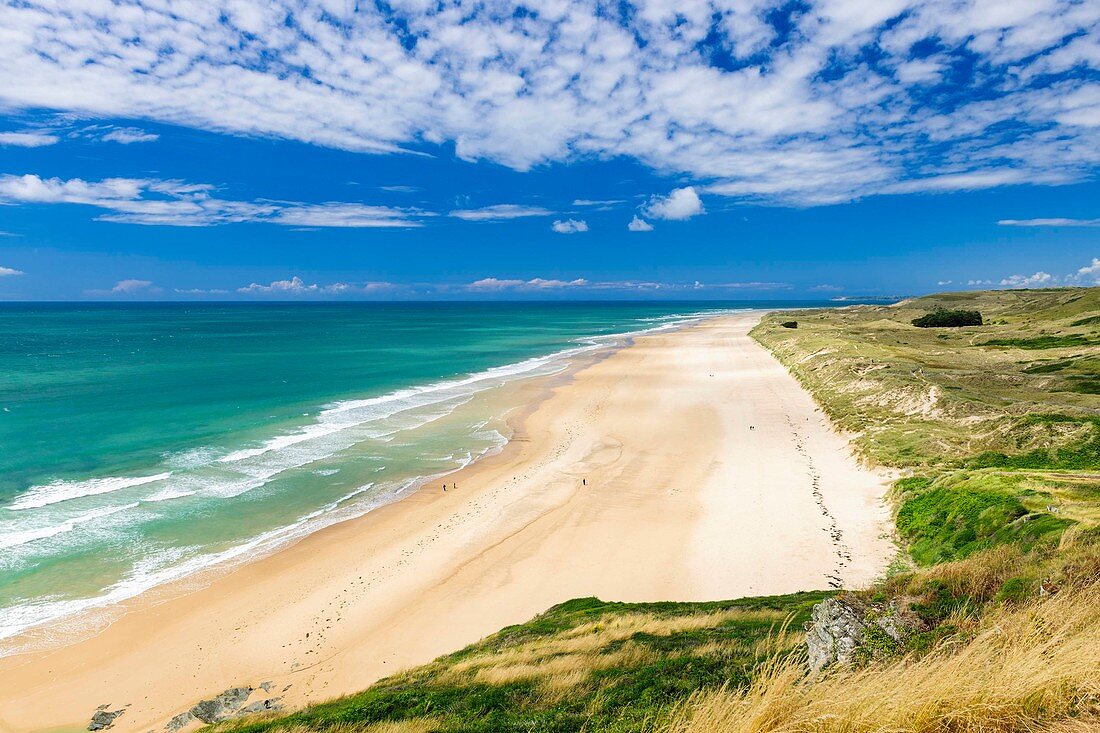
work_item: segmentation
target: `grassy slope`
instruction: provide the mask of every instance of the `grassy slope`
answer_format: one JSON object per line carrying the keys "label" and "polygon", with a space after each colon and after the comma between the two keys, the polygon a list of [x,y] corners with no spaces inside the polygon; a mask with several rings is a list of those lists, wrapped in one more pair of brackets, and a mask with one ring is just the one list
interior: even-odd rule
{"label": "grassy slope", "polygon": [[298,727],[316,731],[351,724],[357,728],[386,721],[403,723],[392,729],[493,733],[515,731],[638,731],[664,720],[675,703],[704,685],[747,684],[760,664],[777,653],[795,648],[801,639],[781,633],[787,623],[799,627],[826,593],[805,593],[796,595],[706,603],[609,603],[590,598],[573,600],[555,607],[525,624],[509,627],[466,649],[381,681],[363,692],[282,717],[252,720],[230,725],[232,730],[254,732]]}
{"label": "grassy slope", "polygon": [[[897,482],[897,529],[917,562],[924,565],[962,558],[973,552],[1007,542],[1029,548],[1042,539],[1052,540],[1073,523],[1095,524],[1100,517],[1100,402],[1093,388],[1100,371],[1100,288],[942,294],[888,306],[863,306],[801,313],[797,329],[780,328],[781,316],[767,317],[752,334],[779,357],[811,392],[839,426],[853,434],[856,447],[872,462],[914,470],[914,476]],[[910,325],[912,319],[938,307],[981,309],[988,325],[957,328],[917,328]]]}
{"label": "grassy slope", "polygon": [[[799,629],[822,593],[703,604],[618,604],[589,599],[571,601],[448,657],[381,681],[366,691],[286,716],[254,719],[222,726],[247,731],[363,730],[372,733],[427,733],[431,731],[671,731],[697,733],[767,730],[1051,730],[1100,714],[1100,656],[1081,653],[1100,638],[1095,620],[1100,594],[1100,513],[1100,405],[1092,385],[1100,374],[1100,293],[1097,289],[945,294],[890,307],[863,307],[797,314],[798,330],[778,327],[791,314],[767,317],[753,335],[781,358],[872,461],[914,470],[895,487],[898,529],[918,565],[857,596],[865,603],[900,608],[915,628],[902,645],[879,639],[862,668],[807,686],[803,678],[799,636],[781,629]],[[937,306],[980,309],[992,324],[963,329],[915,329],[908,321]],[[1034,618],[1058,618],[1058,637],[1035,633]]]}

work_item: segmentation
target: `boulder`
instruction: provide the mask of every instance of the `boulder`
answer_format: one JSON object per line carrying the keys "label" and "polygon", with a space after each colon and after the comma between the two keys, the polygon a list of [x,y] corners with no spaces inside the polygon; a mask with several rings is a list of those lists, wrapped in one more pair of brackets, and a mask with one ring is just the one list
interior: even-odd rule
{"label": "boulder", "polygon": [[91,718],[86,730],[97,731],[107,729],[112,727],[115,719],[122,715],[126,711],[123,709],[112,711],[108,710],[109,705],[104,705],[99,707]]}
{"label": "boulder", "polygon": [[905,639],[915,628],[917,619],[904,617],[893,603],[886,605],[870,605],[848,596],[838,596],[826,600],[814,606],[806,631],[810,672],[815,674],[831,665],[848,666],[859,659],[870,659],[889,655],[900,649]]}
{"label": "boulder", "polygon": [[192,707],[189,712],[200,721],[209,724],[221,721],[229,717],[239,709],[246,701],[254,689],[250,687],[237,687],[228,689],[211,699],[201,701]]}

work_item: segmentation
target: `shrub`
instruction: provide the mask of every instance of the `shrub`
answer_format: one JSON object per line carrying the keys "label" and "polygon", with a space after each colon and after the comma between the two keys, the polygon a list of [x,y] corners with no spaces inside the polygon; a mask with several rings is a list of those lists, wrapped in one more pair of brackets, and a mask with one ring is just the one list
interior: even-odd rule
{"label": "shrub", "polygon": [[780,325],[785,328],[794,329],[798,327],[797,321],[786,321]]}
{"label": "shrub", "polygon": [[948,310],[940,308],[913,320],[912,325],[923,328],[940,327],[980,326],[984,323],[980,311],[956,310]]}

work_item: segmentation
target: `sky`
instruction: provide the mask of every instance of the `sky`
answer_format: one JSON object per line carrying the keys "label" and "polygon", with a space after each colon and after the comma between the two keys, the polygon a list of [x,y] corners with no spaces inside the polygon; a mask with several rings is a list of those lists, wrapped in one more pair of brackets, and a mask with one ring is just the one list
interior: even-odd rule
{"label": "sky", "polygon": [[1100,2],[1059,0],[801,0],[777,3],[752,0],[457,2],[446,0],[9,0],[0,5],[0,300],[518,299],[527,298],[814,299],[900,296],[947,290],[1100,284]]}

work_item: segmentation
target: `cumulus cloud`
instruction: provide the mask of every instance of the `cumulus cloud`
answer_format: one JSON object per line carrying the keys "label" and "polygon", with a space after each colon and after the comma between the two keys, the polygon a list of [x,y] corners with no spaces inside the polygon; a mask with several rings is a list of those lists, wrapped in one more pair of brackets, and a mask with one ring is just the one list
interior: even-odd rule
{"label": "cumulus cloud", "polygon": [[1047,218],[1037,218],[1024,220],[1008,219],[998,220],[998,225],[1005,226],[1028,227],[1095,227],[1100,226],[1100,219]]}
{"label": "cumulus cloud", "polygon": [[529,280],[515,279],[501,279],[493,277],[488,277],[469,283],[465,288],[475,291],[495,291],[519,289],[540,290],[550,290],[583,287],[589,284],[587,280],[580,278],[568,281],[557,279],[534,278]]}
{"label": "cumulus cloud", "polygon": [[1100,258],[1093,257],[1089,264],[1078,269],[1071,277],[1074,282],[1080,284],[1087,284],[1100,285]]}
{"label": "cumulus cloud", "polygon": [[654,227],[646,221],[635,215],[627,226],[628,230],[632,232],[646,232],[653,231]]}
{"label": "cumulus cloud", "polygon": [[55,135],[38,132],[0,132],[0,146],[6,146],[25,147],[32,148],[52,145],[58,142],[59,138]]}
{"label": "cumulus cloud", "polygon": [[1031,275],[1013,275],[1003,279],[999,283],[1002,287],[1015,288],[1024,288],[1039,287],[1051,284],[1054,278],[1050,273],[1039,271]]}
{"label": "cumulus cloud", "polygon": [[6,267],[0,266],[0,277],[20,276],[26,273],[17,269]]}
{"label": "cumulus cloud", "polygon": [[263,222],[291,226],[334,227],[415,227],[421,225],[420,217],[431,215],[420,210],[338,202],[315,204],[287,202],[224,200],[214,196],[214,185],[168,180],[116,178],[93,181],[78,179],[45,178],[29,175],[0,175],[0,202],[51,204],[80,204],[105,210],[97,218],[102,221],[142,225],[203,226],[245,222]]}
{"label": "cumulus cloud", "polygon": [[[969,279],[966,285],[981,287],[998,286],[1004,288],[1027,288],[1065,286],[1100,285],[1100,258],[1094,257],[1088,264],[1084,265],[1073,272],[1062,275],[1053,274],[1040,270],[1032,274],[1014,274],[997,280],[986,278]],[[940,281],[941,286],[952,281]]]}
{"label": "cumulus cloud", "polygon": [[588,232],[588,227],[587,222],[583,220],[565,219],[567,220],[555,220],[552,224],[551,228],[555,232],[563,234],[571,234],[583,232]]}
{"label": "cumulus cloud", "polygon": [[668,195],[663,197],[659,196],[653,197],[644,209],[644,213],[651,218],[670,220],[684,220],[705,213],[702,201],[693,187],[676,188]]}
{"label": "cumulus cloud", "polygon": [[551,216],[554,212],[541,207],[527,206],[512,204],[498,204],[476,209],[463,209],[451,211],[449,216],[468,221],[496,221],[530,217]]}
{"label": "cumulus cloud", "polygon": [[307,284],[300,276],[293,276],[289,279],[277,280],[265,285],[254,282],[247,286],[238,288],[236,292],[247,295],[272,296],[328,296],[365,295],[399,289],[399,285],[387,282],[374,282],[358,283],[338,282],[325,285],[314,283]]}
{"label": "cumulus cloud", "polygon": [[290,139],[347,150],[394,152],[430,145],[449,145],[462,160],[487,160],[520,170],[576,158],[627,158],[659,171],[684,174],[711,193],[803,204],[828,203],[876,193],[959,190],[1031,182],[1086,180],[1100,167],[1100,106],[1094,80],[1099,68],[1100,6],[1062,0],[998,3],[969,0],[890,0],[876,3],[812,0],[777,19],[776,4],[757,0],[636,3],[621,17],[593,0],[536,4],[534,12],[517,13],[509,3],[347,3],[288,0],[213,0],[189,5],[185,14],[169,3],[139,0],[59,5],[51,0],[27,0],[0,6],[0,67],[5,70],[0,106],[10,110],[52,109],[102,118],[148,119],[206,130]]}

